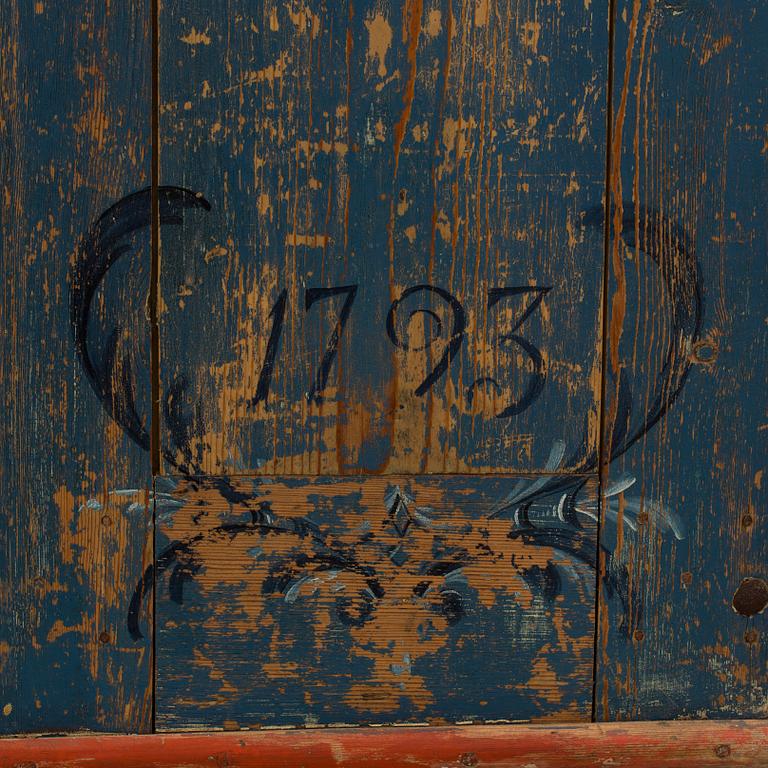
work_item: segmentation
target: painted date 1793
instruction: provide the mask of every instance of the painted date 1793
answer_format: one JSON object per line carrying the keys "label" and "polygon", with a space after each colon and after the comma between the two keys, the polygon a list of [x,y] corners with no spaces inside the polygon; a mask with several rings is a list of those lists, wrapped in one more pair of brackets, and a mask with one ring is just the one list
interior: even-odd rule
{"label": "painted date 1793", "polygon": [[[467,325],[465,308],[455,296],[442,288],[427,284],[420,284],[409,287],[391,303],[386,319],[386,333],[392,344],[403,350],[422,351],[431,348],[440,338],[445,340],[444,348],[438,360],[415,390],[416,396],[424,396],[446,372],[464,342]],[[509,330],[496,334],[495,345],[516,345],[531,362],[531,374],[521,397],[506,404],[496,417],[506,418],[523,412],[536,400],[546,382],[542,355],[537,347],[517,332],[525,322],[538,308],[551,287],[527,286],[489,288],[487,295],[487,310],[489,317],[500,303],[524,300],[528,294],[531,298]],[[346,324],[350,317],[358,290],[358,284],[320,288],[306,288],[303,307],[307,313],[318,302],[343,296],[336,323],[328,339],[322,359],[306,394],[307,401],[321,402]],[[282,289],[269,314],[271,325],[266,351],[251,406],[267,401],[287,309],[287,290]],[[409,308],[411,297],[438,300],[450,309],[450,327],[445,334],[443,321],[438,313],[426,306]],[[430,326],[429,334],[418,345],[410,340],[407,330],[408,322],[421,313]],[[471,382],[465,389],[466,397],[470,403],[477,387],[490,385],[500,394],[503,388],[493,376],[483,376]]]}

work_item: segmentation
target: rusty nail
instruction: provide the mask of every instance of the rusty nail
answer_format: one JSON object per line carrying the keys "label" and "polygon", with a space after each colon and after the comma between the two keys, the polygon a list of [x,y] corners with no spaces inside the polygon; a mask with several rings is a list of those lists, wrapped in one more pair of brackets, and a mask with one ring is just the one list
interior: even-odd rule
{"label": "rusty nail", "polygon": [[644,639],[645,635],[643,630],[639,629],[637,629],[634,633],[634,639],[638,642],[642,642]]}
{"label": "rusty nail", "polygon": [[716,746],[714,751],[716,756],[720,758],[725,758],[729,757],[731,753],[731,749],[729,745],[725,744],[721,744]]}
{"label": "rusty nail", "polygon": [[475,753],[470,752],[461,754],[459,758],[459,762],[462,766],[466,766],[468,768],[473,768],[478,765],[478,759]]}
{"label": "rusty nail", "polygon": [[99,641],[103,644],[107,644],[109,643],[111,639],[110,634],[106,631],[104,631],[100,633],[99,637]]}
{"label": "rusty nail", "polygon": [[111,518],[107,515],[103,515],[101,519],[101,523],[106,527],[111,525],[112,522]]}
{"label": "rusty nail", "polygon": [[732,605],[733,609],[739,614],[745,616],[750,617],[760,613],[765,609],[768,604],[768,583],[761,579],[752,577],[746,577],[741,583],[734,594]]}
{"label": "rusty nail", "polygon": [[754,629],[750,629],[745,632],[744,639],[747,644],[754,644],[758,639],[758,632]]}
{"label": "rusty nail", "polygon": [[742,517],[741,524],[743,528],[748,528],[752,526],[754,521],[753,517],[749,514],[746,514]]}
{"label": "rusty nail", "polygon": [[686,586],[690,586],[692,582],[693,577],[691,572],[683,572],[681,576],[682,583]]}

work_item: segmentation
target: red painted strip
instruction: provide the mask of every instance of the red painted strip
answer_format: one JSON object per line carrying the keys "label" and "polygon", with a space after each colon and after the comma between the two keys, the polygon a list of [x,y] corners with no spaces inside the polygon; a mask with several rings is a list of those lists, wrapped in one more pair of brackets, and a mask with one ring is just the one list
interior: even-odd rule
{"label": "red painted strip", "polygon": [[13,738],[0,740],[0,768],[177,768],[298,768],[305,765],[314,768],[471,768],[489,766],[496,768],[568,768],[619,766],[623,768],[702,768],[734,766],[768,767],[768,721],[687,721],[683,722],[537,726],[475,726],[440,728],[391,728],[327,729],[135,736],[80,736],[45,738]]}

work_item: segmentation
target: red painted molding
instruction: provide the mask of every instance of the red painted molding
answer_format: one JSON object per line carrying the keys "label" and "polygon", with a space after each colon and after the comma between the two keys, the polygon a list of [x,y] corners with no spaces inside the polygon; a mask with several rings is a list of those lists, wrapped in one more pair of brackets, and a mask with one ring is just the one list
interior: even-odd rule
{"label": "red painted molding", "polygon": [[0,739],[0,768],[177,768],[302,768],[483,768],[572,768],[613,766],[623,768],[723,768],[733,766],[768,767],[768,721],[677,721],[673,722],[537,726],[472,726],[441,728],[415,727],[226,732],[228,733],[108,736],[33,737]]}

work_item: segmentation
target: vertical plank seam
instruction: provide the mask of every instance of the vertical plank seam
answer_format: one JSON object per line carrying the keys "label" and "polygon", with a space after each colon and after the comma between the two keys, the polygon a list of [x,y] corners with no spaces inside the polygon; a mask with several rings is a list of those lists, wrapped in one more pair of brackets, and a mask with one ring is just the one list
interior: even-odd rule
{"label": "vertical plank seam", "polygon": [[150,0],[151,48],[151,255],[150,278],[150,314],[151,336],[150,358],[151,380],[151,423],[150,448],[152,483],[152,593],[151,640],[150,682],[151,690],[151,732],[156,733],[156,682],[157,678],[156,613],[156,478],[160,471],[160,436],[159,415],[160,381],[159,307],[160,289],[160,223],[159,198],[159,0]]}
{"label": "vertical plank seam", "polygon": [[604,243],[601,303],[601,336],[600,340],[601,372],[601,385],[599,419],[598,452],[598,516],[596,536],[596,575],[594,621],[593,677],[592,682],[592,722],[597,722],[597,694],[598,656],[600,636],[600,617],[601,583],[603,559],[601,555],[601,542],[603,511],[603,491],[607,478],[607,472],[611,457],[605,455],[605,408],[607,388],[606,376],[607,366],[607,338],[609,327],[608,299],[609,295],[610,234],[611,189],[610,183],[612,168],[614,53],[616,0],[608,0],[608,61],[607,78],[604,209],[604,220],[603,233]]}
{"label": "vertical plank seam", "polygon": [[151,370],[151,429],[150,440],[151,470],[154,477],[160,470],[159,428],[159,400],[160,396],[159,361],[160,348],[159,341],[159,298],[160,292],[159,279],[160,275],[159,230],[159,90],[158,61],[159,55],[158,0],[150,0],[151,28],[151,216],[150,314],[151,336],[150,364]]}
{"label": "vertical plank seam", "polygon": [[157,655],[156,632],[156,597],[157,591],[156,586],[157,578],[156,561],[156,544],[157,540],[156,531],[156,477],[153,476],[152,481],[151,513],[152,517],[152,527],[151,531],[152,541],[152,572],[151,599],[151,619],[148,623],[151,631],[150,647],[151,651],[150,664],[151,709],[150,724],[151,733],[156,733],[156,707]]}

